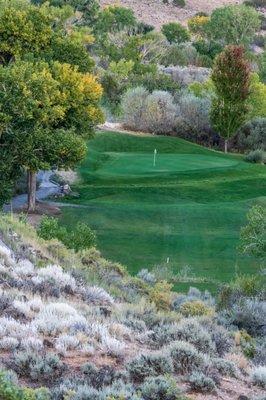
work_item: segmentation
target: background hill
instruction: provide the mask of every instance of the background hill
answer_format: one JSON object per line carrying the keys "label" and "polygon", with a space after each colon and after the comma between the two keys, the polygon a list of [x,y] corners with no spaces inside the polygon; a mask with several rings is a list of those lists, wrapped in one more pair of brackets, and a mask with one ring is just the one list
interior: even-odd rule
{"label": "background hill", "polygon": [[[162,0],[120,0],[119,5],[131,8],[134,12],[138,19],[149,24],[154,25],[157,29],[163,24],[173,21],[178,21],[185,23],[187,19],[199,12],[204,12],[209,13],[216,8],[224,5],[233,4],[241,4],[243,0],[186,0],[186,5],[183,9],[172,4],[164,4]],[[100,0],[100,4],[104,6],[116,3],[114,0]]]}

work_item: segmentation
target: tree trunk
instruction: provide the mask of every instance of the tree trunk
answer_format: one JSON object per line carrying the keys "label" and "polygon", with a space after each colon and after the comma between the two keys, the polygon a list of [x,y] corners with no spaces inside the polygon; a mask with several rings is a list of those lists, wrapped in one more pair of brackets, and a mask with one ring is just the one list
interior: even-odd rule
{"label": "tree trunk", "polygon": [[36,184],[37,176],[36,172],[32,171],[28,171],[27,175],[28,197],[28,212],[35,212],[36,204]]}
{"label": "tree trunk", "polygon": [[224,143],[224,153],[227,153],[228,151],[228,140],[226,139]]}

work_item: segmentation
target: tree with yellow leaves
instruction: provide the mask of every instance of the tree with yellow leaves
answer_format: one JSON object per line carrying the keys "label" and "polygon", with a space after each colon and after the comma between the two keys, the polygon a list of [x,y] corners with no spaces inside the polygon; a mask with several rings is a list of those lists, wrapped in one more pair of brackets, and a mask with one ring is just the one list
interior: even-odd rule
{"label": "tree with yellow leaves", "polygon": [[[0,169],[10,165],[10,171],[26,170],[28,175],[28,211],[35,211],[36,174],[39,169],[49,169],[53,166],[68,168],[72,167],[84,157],[86,152],[86,141],[93,133],[94,126],[102,120],[102,115],[99,105],[102,89],[95,76],[91,74],[93,62],[86,49],[87,44],[92,42],[93,38],[86,28],[76,29],[66,22],[72,12],[70,7],[61,8],[51,7],[46,3],[40,6],[35,6],[24,0],[0,0],[0,159]],[[8,176],[9,170],[3,175]],[[1,160],[5,160],[3,166]]]}

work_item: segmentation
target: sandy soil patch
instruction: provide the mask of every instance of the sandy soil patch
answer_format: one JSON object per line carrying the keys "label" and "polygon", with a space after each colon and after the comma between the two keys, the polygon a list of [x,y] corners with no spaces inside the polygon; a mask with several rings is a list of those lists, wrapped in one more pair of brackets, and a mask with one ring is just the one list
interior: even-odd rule
{"label": "sandy soil patch", "polygon": [[112,4],[118,4],[132,9],[139,20],[154,25],[158,30],[162,24],[174,21],[178,21],[185,24],[187,20],[198,12],[202,11],[210,14],[212,10],[221,6],[231,4],[238,4],[242,3],[242,0],[186,0],[186,6],[183,8],[176,7],[171,4],[164,4],[162,0],[122,0],[118,1],[112,0],[100,0],[100,4],[104,6]]}

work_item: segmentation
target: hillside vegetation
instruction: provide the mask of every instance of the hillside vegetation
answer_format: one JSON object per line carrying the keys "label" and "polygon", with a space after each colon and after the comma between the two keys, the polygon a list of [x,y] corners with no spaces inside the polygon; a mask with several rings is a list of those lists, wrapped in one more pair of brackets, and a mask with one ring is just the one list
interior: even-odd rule
{"label": "hillside vegetation", "polygon": [[[262,282],[244,277],[223,289],[218,305],[208,292],[203,293],[192,287],[186,296],[172,293],[166,283],[146,283],[141,279],[131,278],[121,266],[107,262],[94,250],[81,254],[70,253],[60,242],[46,242],[38,238],[33,230],[22,221],[1,215],[0,232],[0,339],[0,395],[2,400],[66,400],[169,400],[185,400],[189,394],[198,397],[197,392],[203,392],[205,399],[216,397],[238,399],[241,394],[253,399],[259,399],[265,384],[265,369],[259,366],[265,356],[265,350],[260,340],[265,319],[261,298]],[[245,316],[239,311],[240,301],[244,304]],[[23,389],[18,388],[23,383]]]}

